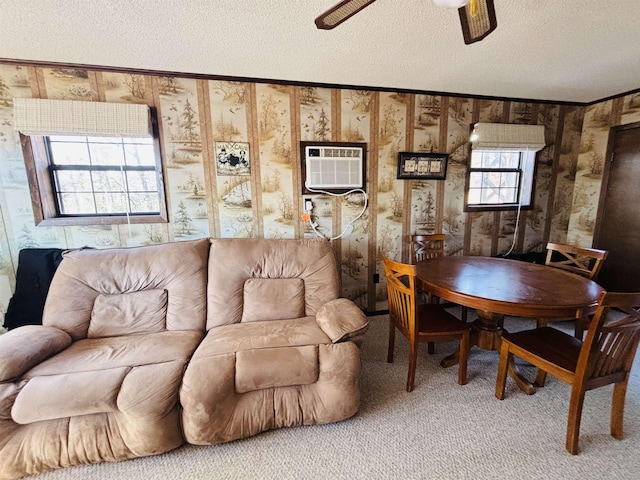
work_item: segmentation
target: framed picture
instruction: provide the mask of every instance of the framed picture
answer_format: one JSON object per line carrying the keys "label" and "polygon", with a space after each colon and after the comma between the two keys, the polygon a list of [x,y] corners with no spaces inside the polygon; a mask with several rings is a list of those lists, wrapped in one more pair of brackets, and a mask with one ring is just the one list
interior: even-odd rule
{"label": "framed picture", "polygon": [[215,142],[216,171],[218,176],[225,175],[243,175],[247,176],[250,175],[249,143],[245,142]]}
{"label": "framed picture", "polygon": [[441,180],[445,179],[448,160],[448,154],[444,153],[408,152],[398,152],[398,164],[397,179],[430,179]]}

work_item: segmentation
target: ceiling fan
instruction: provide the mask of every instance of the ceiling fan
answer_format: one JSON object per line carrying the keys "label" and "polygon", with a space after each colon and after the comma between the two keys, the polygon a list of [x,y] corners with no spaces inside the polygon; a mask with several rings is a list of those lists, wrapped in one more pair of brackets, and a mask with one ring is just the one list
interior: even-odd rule
{"label": "ceiling fan", "polygon": [[[494,0],[432,0],[436,6],[447,8],[457,8],[459,15],[465,44],[470,44],[481,40],[493,31],[497,26],[494,4]],[[317,28],[326,30],[334,28],[366,7],[376,0],[343,0],[314,20]]]}

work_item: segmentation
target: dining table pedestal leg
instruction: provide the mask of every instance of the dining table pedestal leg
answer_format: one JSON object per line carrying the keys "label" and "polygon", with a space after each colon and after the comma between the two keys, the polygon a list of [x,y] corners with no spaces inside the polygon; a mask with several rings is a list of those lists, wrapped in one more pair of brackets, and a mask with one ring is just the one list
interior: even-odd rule
{"label": "dining table pedestal leg", "polygon": [[[482,310],[476,310],[479,318],[473,322],[470,334],[470,347],[477,346],[482,349],[498,351],[500,347],[500,340],[503,328],[502,329],[504,315],[494,313]],[[456,352],[442,359],[441,366],[446,368],[457,364],[459,360],[459,349]]]}
{"label": "dining table pedestal leg", "polygon": [[471,344],[485,350],[499,350],[503,328],[504,315],[482,310],[475,310],[479,318],[474,322],[471,334]]}
{"label": "dining table pedestal leg", "polygon": [[[504,315],[484,310],[476,310],[478,318],[472,325],[470,340],[470,346],[476,346],[484,350],[499,351],[503,330]],[[529,381],[528,381],[515,364],[512,357],[509,362],[508,367],[508,374],[516,383],[521,390],[530,395],[536,392],[535,386]],[[457,349],[454,354],[446,357],[441,361],[441,367],[447,367],[452,366],[458,363],[459,359],[459,352]]]}

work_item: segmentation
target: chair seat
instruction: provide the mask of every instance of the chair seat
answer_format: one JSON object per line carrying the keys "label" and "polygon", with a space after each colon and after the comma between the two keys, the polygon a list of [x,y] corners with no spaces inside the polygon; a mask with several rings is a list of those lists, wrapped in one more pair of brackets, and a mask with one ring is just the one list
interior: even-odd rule
{"label": "chair seat", "polygon": [[623,423],[625,399],[631,369],[640,339],[640,293],[603,292],[599,297],[597,309],[591,321],[584,341],[549,326],[510,334],[504,331],[500,349],[500,357],[496,382],[495,395],[499,400],[503,400],[510,361],[516,356],[538,368],[535,385],[542,386],[539,380],[542,374],[549,373],[571,386],[565,446],[568,452],[574,455],[578,453],[578,442],[584,399],[587,391],[614,383],[610,417],[610,434],[620,441],[623,437]]}
{"label": "chair seat", "polygon": [[437,333],[457,334],[469,330],[469,325],[463,322],[447,311],[440,305],[434,304],[419,305],[418,329],[419,333],[428,333],[432,334]]}
{"label": "chair seat", "polygon": [[389,343],[387,359],[389,363],[393,362],[393,356],[396,327],[409,341],[409,369],[406,390],[410,393],[413,389],[416,366],[418,343],[428,342],[429,353],[433,353],[433,342],[451,341],[455,340],[459,341],[459,358],[458,383],[463,386],[466,382],[466,371],[469,348],[470,326],[442,308],[442,306],[434,303],[418,304],[418,290],[416,286],[416,265],[404,264],[384,257],[389,309]]}
{"label": "chair seat", "polygon": [[582,345],[582,341],[557,329],[550,327],[544,327],[536,329],[512,333],[504,332],[503,339],[505,339],[514,345],[527,351],[570,372],[575,372],[580,351]]}

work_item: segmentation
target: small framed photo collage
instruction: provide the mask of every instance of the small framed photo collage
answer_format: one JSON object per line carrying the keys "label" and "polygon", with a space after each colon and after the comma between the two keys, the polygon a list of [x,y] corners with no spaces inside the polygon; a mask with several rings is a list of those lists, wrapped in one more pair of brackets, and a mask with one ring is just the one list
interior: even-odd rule
{"label": "small framed photo collage", "polygon": [[398,155],[398,164],[397,179],[430,179],[441,180],[445,179],[448,159],[449,154],[441,153],[411,152],[400,152]]}

